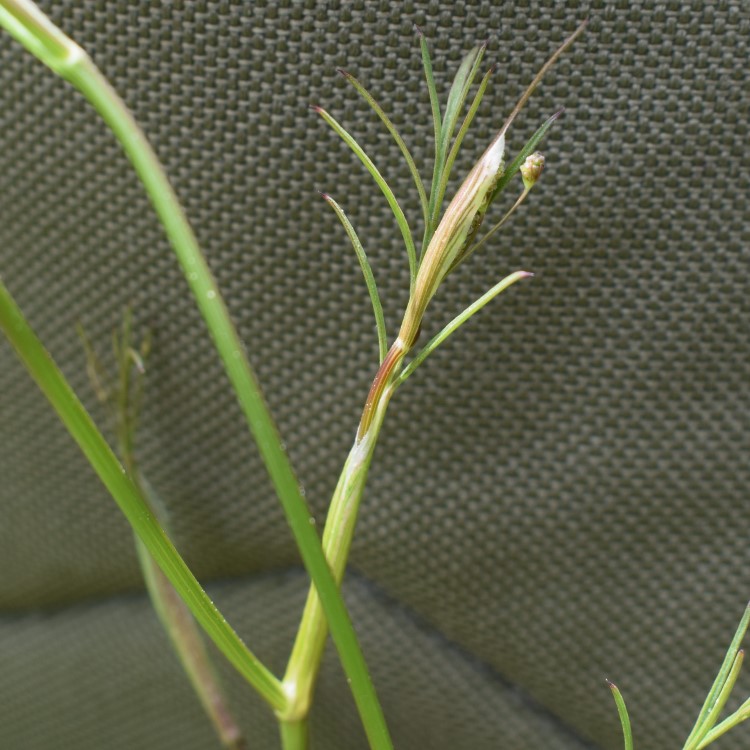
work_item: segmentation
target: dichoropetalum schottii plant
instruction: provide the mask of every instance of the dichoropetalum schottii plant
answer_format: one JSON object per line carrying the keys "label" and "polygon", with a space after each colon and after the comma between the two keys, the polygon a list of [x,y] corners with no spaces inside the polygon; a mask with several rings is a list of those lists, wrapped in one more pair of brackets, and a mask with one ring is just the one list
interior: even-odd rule
{"label": "dichoropetalum schottii plant", "polygon": [[[442,111],[439,103],[427,42],[417,31],[434,122],[435,152],[432,179],[427,190],[409,150],[386,113],[359,81],[346,71],[340,71],[375,112],[395,140],[406,161],[419,194],[424,230],[419,254],[406,218],[390,187],[357,141],[323,108],[313,107],[365,165],[392,209],[406,246],[410,275],[410,297],[397,335],[390,348],[376,285],[363,245],[340,205],[329,194],[323,196],[340,219],[358,257],[375,314],[380,361],[365,403],[356,436],[331,500],[322,540],[309,522],[310,512],[220,293],[162,167],[129,111],[86,53],[28,0],[0,0],[0,24],[33,54],[83,94],[113,131],[142,181],[170,241],[205,320],[278,495],[312,583],[286,673],[279,679],[246,647],[212,603],[173,546],[162,524],[159,499],[137,465],[134,448],[148,339],[134,346],[130,311],[125,314],[121,331],[114,337],[115,373],[111,378],[82,330],[88,372],[98,398],[109,412],[119,461],[0,281],[0,327],[133,527],[144,576],[154,605],[224,747],[239,749],[245,744],[215,675],[200,634],[199,626],[277,715],[284,750],[299,750],[308,746],[308,719],[316,679],[329,629],[348,679],[371,747],[375,750],[387,750],[393,746],[353,628],[339,592],[371,459],[390,399],[428,355],[469,318],[510,285],[532,274],[518,270],[497,283],[412,355],[428,305],[445,278],[490,239],[526,197],[542,172],[545,157],[534,151],[562,109],[542,124],[512,161],[505,163],[505,133],[551,65],[583,32],[585,21],[560,47],[538,73],[444,210],[445,196],[454,163],[490,80],[492,67],[482,76],[467,110],[466,103],[480,69],[486,45],[473,48],[461,63]],[[739,646],[750,619],[749,608],[684,750],[699,750],[750,715],[750,701],[717,726],[716,722],[739,672],[742,656]],[[484,214],[520,171],[523,188],[499,221],[481,237]],[[612,686],[623,726],[626,748],[632,748],[630,725],[621,694]]]}

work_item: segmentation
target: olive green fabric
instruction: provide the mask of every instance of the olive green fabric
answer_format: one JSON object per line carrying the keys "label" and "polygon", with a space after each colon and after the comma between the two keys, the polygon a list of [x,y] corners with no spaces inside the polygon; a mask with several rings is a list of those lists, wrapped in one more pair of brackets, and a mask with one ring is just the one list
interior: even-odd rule
{"label": "olive green fabric", "polygon": [[[508,136],[512,154],[551,112],[567,107],[544,144],[548,165],[540,183],[505,232],[449,279],[429,309],[423,340],[503,275],[522,267],[537,274],[493,303],[426,362],[392,402],[361,513],[346,592],[399,750],[618,748],[623,741],[605,676],[618,682],[630,706],[638,747],[681,748],[750,594],[750,548],[746,523],[750,482],[750,259],[748,135],[750,8],[746,3],[371,2],[66,2],[42,3],[55,21],[87,48],[133,110],[168,168],[259,374],[320,528],[377,362],[377,343],[369,302],[349,240],[316,190],[329,191],[347,210],[371,257],[392,335],[406,300],[409,268],[398,230],[369,174],[307,105],[323,104],[367,147],[420,235],[420,210],[411,178],[386,130],[334,69],[345,65],[389,111],[426,178],[431,174],[432,126],[413,23],[425,29],[443,101],[463,52],[485,38],[497,69],[455,174],[464,175],[543,61],[586,15],[592,19],[586,35],[549,75]],[[306,580],[271,488],[171,252],[136,179],[113,139],[80,96],[0,34],[0,274],[93,413],[97,414],[74,324],[80,320],[103,352],[126,304],[155,337],[139,444],[140,463],[168,507],[176,544],[246,641],[280,673],[302,605]],[[84,748],[203,749],[217,744],[147,603],[127,525],[6,345],[0,347],[0,748]],[[345,681],[330,651],[314,711],[314,749],[347,750],[366,747]],[[247,687],[222,667],[251,749],[278,747],[273,718]],[[729,750],[750,745],[750,728],[742,726],[720,744]],[[750,693],[748,677],[740,680],[738,698]]]}

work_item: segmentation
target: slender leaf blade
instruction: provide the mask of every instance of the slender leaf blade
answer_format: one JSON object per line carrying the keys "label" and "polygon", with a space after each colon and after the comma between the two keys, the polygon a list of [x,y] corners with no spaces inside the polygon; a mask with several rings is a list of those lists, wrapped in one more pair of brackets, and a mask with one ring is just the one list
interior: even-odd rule
{"label": "slender leaf blade", "polygon": [[390,187],[372,161],[355,139],[323,108],[314,105],[312,109],[318,113],[356,155],[370,173],[386,199],[395,217],[406,246],[409,263],[412,289],[416,278],[417,266],[416,251],[409,226],[406,218]]}
{"label": "slender leaf blade", "polygon": [[456,124],[469,90],[473,82],[486,50],[486,42],[469,51],[462,60],[450,90],[443,120],[442,135],[442,146],[443,154],[447,153],[448,147],[453,136]]}
{"label": "slender leaf blade", "polygon": [[525,271],[517,271],[504,278],[456,317],[428,342],[405,368],[396,380],[396,387],[400,387],[406,380],[424,361],[434,351],[454,332],[499,294],[516,282],[534,276],[530,273]]}
{"label": "slender leaf blade", "polygon": [[616,685],[608,680],[606,681],[611,691],[616,704],[622,728],[624,741],[624,750],[633,750],[633,742],[631,724],[625,701]]}
{"label": "slender leaf blade", "polygon": [[701,750],[711,744],[728,731],[743,722],[750,718],[750,699],[748,699],[732,714],[708,732],[701,742],[697,746],[697,750]]}
{"label": "slender leaf blade", "polygon": [[495,68],[493,65],[486,73],[481,82],[468,111],[465,117],[448,154],[441,176],[438,192],[437,203],[441,205],[445,194],[452,169],[466,133],[472,122],[482,100],[491,76]]}
{"label": "slender leaf blade", "polygon": [[403,139],[393,123],[376,100],[354,76],[344,69],[338,68],[339,72],[357,91],[377,114],[394,139],[406,161],[418,192],[425,222],[428,216],[428,202],[424,184],[411,154]]}
{"label": "slender leaf blade", "polygon": [[684,746],[684,750],[688,750],[696,745],[695,741],[701,734],[705,724],[707,716],[716,702],[726,683],[739,652],[742,641],[750,624],[750,603],[748,603],[716,678],[699,713],[697,720]]}
{"label": "slender leaf blade", "polygon": [[380,364],[384,359],[387,352],[387,335],[382,305],[373,273],[367,256],[363,246],[352,224],[339,204],[329,195],[324,193],[322,196],[334,210],[348,235],[353,246],[361,267],[372,305],[376,323],[379,347]]}

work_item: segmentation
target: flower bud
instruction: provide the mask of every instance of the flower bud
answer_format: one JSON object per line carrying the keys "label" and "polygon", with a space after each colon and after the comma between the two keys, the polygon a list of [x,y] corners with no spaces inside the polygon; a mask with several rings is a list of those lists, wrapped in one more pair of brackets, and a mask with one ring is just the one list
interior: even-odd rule
{"label": "flower bud", "polygon": [[535,152],[527,157],[523,164],[521,165],[520,170],[523,179],[524,187],[527,191],[530,190],[539,178],[543,170],[545,162],[545,156],[540,152]]}

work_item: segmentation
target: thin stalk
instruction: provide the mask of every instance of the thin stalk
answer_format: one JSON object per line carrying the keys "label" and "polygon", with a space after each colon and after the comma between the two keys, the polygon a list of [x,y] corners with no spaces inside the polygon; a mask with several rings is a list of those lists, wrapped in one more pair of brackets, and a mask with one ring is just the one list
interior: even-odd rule
{"label": "thin stalk", "polygon": [[229,708],[227,699],[219,681],[194,621],[180,596],[148,552],[143,543],[136,537],[136,548],[142,572],[152,604],[174,648],[178,658],[223,747],[235,750],[245,747],[241,731]]}
{"label": "thin stalk", "polygon": [[530,191],[530,188],[524,188],[522,193],[500,221],[495,224],[480,240],[471,246],[458,256],[449,270],[449,274],[454,271],[478,250],[482,248],[486,243],[508,220],[515,211],[525,199]]}
{"label": "thin stalk", "polygon": [[736,655],[727,678],[714,703],[707,713],[701,728],[689,746],[690,749],[699,747],[701,742],[716,723],[725,705],[736,682],[744,660],[744,651],[740,649]]}
{"label": "thin stalk", "polygon": [[460,314],[456,317],[425,345],[422,349],[394,380],[394,389],[400,387],[406,380],[423,362],[438,347],[453,333],[470,318],[504,290],[518,281],[534,275],[525,271],[517,271],[500,281]]}
{"label": "thin stalk", "polygon": [[503,125],[502,131],[506,131],[510,126],[547,73],[555,63],[583,32],[588,24],[588,19],[585,19],[568,38],[567,37],[552,55],[539,70],[532,81],[519,99]]}
{"label": "thin stalk", "polygon": [[[283,508],[306,568],[318,590],[334,641],[372,748],[392,748],[390,736],[351,621],[325,558],[318,535],[309,522],[310,514],[270,414],[215,282],[177,198],[155,153],[124,103],[84,51],[54,27],[56,35],[64,36],[66,48],[62,59],[47,54],[46,47],[27,43],[37,34],[48,33],[37,24],[27,26],[21,21],[23,30],[15,35],[33,53],[81,91],[102,117],[119,141],[139,176],[165,229],[229,376]],[[160,533],[155,535],[150,525],[143,530],[150,541],[146,545],[159,564],[169,568],[174,564],[168,550],[173,547],[150,513],[149,518]],[[29,0],[0,0],[0,8],[7,11],[0,22],[17,20],[12,10],[27,9],[42,14]],[[273,682],[252,676],[282,713],[287,701],[276,696],[277,680],[268,673]],[[123,485],[112,479],[112,486],[119,496],[138,497],[130,480]],[[173,582],[182,595],[187,586],[189,570],[185,569]],[[208,621],[201,610],[201,617],[195,616],[202,625]],[[88,459],[99,462],[101,457],[95,452]],[[9,30],[18,32],[17,24]],[[91,422],[95,434],[103,441]],[[118,464],[109,450],[110,459]],[[148,545],[156,547],[157,555]]]}
{"label": "thin stalk", "polygon": [[0,280],[0,326],[23,363],[57,413],[149,552],[181,595],[195,617],[220,650],[275,711],[284,709],[287,699],[278,680],[242,642],[201,587],[161,527],[159,523],[60,371],[29,325],[4,285]]}

